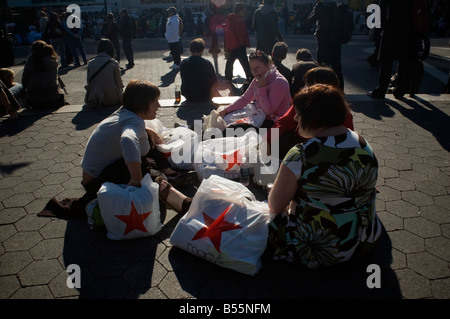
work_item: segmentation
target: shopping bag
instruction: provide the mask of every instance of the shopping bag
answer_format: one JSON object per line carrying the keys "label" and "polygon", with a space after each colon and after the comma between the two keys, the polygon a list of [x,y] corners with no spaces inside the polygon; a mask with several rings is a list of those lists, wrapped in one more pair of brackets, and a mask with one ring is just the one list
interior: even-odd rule
{"label": "shopping bag", "polygon": [[250,130],[239,137],[228,137],[205,140],[199,143],[198,144],[194,151],[194,161],[193,165],[200,180],[204,178],[204,174],[206,169],[211,172],[207,175],[215,174],[220,176],[238,174],[244,157],[246,157],[249,168],[252,168],[257,162],[258,147],[260,136],[254,130]]}
{"label": "shopping bag", "polygon": [[212,110],[210,114],[208,115],[204,115],[202,118],[202,131],[206,133],[206,135],[208,135],[210,131],[217,131],[217,130],[221,132],[225,129],[226,129],[226,125],[227,125],[223,119],[219,114],[217,110]]}
{"label": "shopping bag", "polygon": [[247,124],[252,126],[256,128],[260,128],[266,118],[265,112],[261,109],[256,109],[253,103],[249,103],[243,108],[230,113],[226,114],[223,118],[227,126],[239,124]]}
{"label": "shopping bag", "polygon": [[151,236],[158,232],[162,226],[160,219],[159,194],[159,187],[157,183],[153,182],[149,174],[146,174],[141,182],[141,187],[122,185],[107,182],[103,183],[97,194],[98,202],[102,218],[107,230],[107,238],[114,240],[120,240]]}
{"label": "shopping bag", "polygon": [[193,164],[194,148],[198,141],[198,137],[196,132],[186,127],[166,128],[159,119],[155,119],[150,121],[146,121],[146,127],[154,128],[162,138],[163,142],[162,144],[157,144],[156,148],[165,155],[171,165],[171,168],[177,170],[193,170]]}
{"label": "shopping bag", "polygon": [[254,275],[261,269],[261,257],[266,248],[268,236],[268,224],[270,220],[268,204],[264,202],[257,201],[254,195],[243,185],[218,176],[214,175],[202,182],[194,197],[189,210],[178,222],[170,238],[170,243],[175,246],[218,265],[245,274]]}

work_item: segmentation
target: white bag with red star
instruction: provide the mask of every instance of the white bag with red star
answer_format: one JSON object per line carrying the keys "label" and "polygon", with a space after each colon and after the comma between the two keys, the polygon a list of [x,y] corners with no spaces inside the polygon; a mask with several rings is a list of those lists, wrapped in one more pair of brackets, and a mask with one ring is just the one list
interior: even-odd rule
{"label": "white bag with red star", "polygon": [[225,268],[231,269],[244,274],[254,275],[261,269],[261,256],[265,250],[268,237],[269,209],[267,203],[258,201],[250,190],[241,184],[218,176],[214,175],[207,179],[203,180],[193,199],[190,209],[179,221],[170,238],[171,244],[193,254]]}
{"label": "white bag with red star", "polygon": [[261,109],[256,109],[254,104],[250,103],[244,107],[230,113],[226,114],[223,118],[227,126],[232,125],[243,124],[247,124],[257,128],[261,127],[261,126],[266,118],[265,112]]}
{"label": "white bag with red star", "polygon": [[153,182],[149,174],[146,174],[141,182],[141,187],[122,185],[107,182],[103,183],[97,194],[98,201],[103,221],[108,231],[107,236],[109,239],[116,240],[130,239],[151,236],[158,232],[162,226],[160,218],[159,195],[159,187],[157,183]]}
{"label": "white bag with red star", "polygon": [[[239,175],[240,167],[243,158],[245,157],[250,167],[255,167],[257,163],[258,146],[260,137],[254,130],[250,130],[241,136],[237,137],[227,137],[204,140],[198,144],[194,152],[194,167],[200,180],[203,180],[205,175],[209,176],[213,174],[221,176],[233,176],[233,174]],[[208,171],[206,175],[204,171]]]}

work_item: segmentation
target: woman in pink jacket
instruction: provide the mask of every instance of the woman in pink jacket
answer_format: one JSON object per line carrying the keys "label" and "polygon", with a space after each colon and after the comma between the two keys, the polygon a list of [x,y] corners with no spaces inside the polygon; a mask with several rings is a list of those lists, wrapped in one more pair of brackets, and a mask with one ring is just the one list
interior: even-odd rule
{"label": "woman in pink jacket", "polygon": [[291,100],[289,84],[282,74],[280,74],[274,66],[269,56],[260,50],[250,53],[249,59],[250,69],[254,78],[245,93],[233,103],[219,113],[222,117],[231,112],[241,109],[250,103],[254,101],[256,108],[264,111],[266,115],[266,119],[261,127],[270,128],[278,118],[284,115],[289,108]]}

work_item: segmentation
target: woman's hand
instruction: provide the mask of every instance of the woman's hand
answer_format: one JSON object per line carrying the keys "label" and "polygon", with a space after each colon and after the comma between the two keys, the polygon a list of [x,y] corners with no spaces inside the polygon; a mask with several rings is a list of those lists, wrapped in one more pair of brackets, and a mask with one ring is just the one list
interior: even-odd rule
{"label": "woman's hand", "polygon": [[263,87],[267,85],[267,81],[266,77],[268,73],[267,71],[265,74],[261,75],[256,77],[258,85],[258,87]]}
{"label": "woman's hand", "polygon": [[224,109],[219,112],[218,112],[221,117],[223,118],[227,113],[226,108],[224,108]]}
{"label": "woman's hand", "polygon": [[161,137],[156,130],[155,130],[151,128],[146,128],[146,131],[149,137],[153,142],[155,144],[162,144],[163,142],[162,138]]}

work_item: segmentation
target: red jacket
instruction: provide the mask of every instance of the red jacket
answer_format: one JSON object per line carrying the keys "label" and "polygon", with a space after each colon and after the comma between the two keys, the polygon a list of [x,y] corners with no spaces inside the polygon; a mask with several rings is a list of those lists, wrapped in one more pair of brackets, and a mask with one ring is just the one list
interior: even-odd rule
{"label": "red jacket", "polygon": [[225,46],[226,50],[233,50],[241,46],[250,47],[250,42],[245,19],[242,15],[236,13],[232,13],[227,16],[225,31]]}
{"label": "red jacket", "polygon": [[[290,108],[282,117],[279,118],[271,128],[279,128],[279,136],[282,136],[285,132],[290,131],[295,131],[300,138],[304,140],[298,133],[297,127],[298,123],[294,118],[296,114],[295,108],[292,104]],[[351,130],[354,130],[353,120],[353,116],[350,111],[347,115],[343,124],[345,127]],[[267,134],[267,139],[269,144],[271,144],[271,134]]]}

